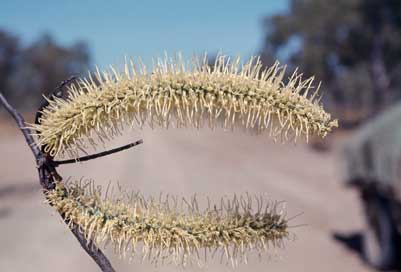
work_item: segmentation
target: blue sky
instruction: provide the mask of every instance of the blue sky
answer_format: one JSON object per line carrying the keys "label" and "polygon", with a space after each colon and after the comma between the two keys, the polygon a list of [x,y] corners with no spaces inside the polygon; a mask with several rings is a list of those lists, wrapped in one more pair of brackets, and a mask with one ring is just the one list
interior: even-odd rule
{"label": "blue sky", "polygon": [[261,24],[264,16],[286,11],[287,5],[287,0],[268,0],[242,1],[233,0],[175,1],[171,0],[159,1],[103,1],[99,0],[63,1],[42,1],[2,0],[0,7],[0,28],[8,30],[21,37],[25,44],[37,38],[42,34],[48,32],[59,42],[67,46],[78,40],[86,40],[91,50],[94,64],[104,67],[110,64],[122,64],[124,56],[141,57],[149,64],[152,57],[162,56],[164,52],[173,53],[180,51],[185,55],[190,55],[194,53],[215,52],[221,50],[226,54],[248,56],[258,52],[263,36]]}

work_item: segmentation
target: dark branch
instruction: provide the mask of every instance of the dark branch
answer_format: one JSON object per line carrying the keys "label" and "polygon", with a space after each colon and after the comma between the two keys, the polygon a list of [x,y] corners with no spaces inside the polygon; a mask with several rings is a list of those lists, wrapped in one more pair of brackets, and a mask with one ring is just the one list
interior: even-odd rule
{"label": "dark branch", "polygon": [[[78,79],[78,77],[76,76],[72,76],[68,79],[63,81],[55,88],[51,94],[50,93],[49,99],[53,99],[55,97],[59,98],[63,96],[64,91],[64,87],[65,87],[69,84]],[[49,100],[47,99],[45,99],[43,103],[41,105],[36,113],[35,120],[35,124],[39,124],[40,123],[40,119],[42,115],[42,110],[49,105]]]}
{"label": "dark branch", "polygon": [[34,155],[36,160],[39,160],[41,156],[41,152],[37,145],[36,144],[31,134],[31,133],[30,129],[26,128],[26,125],[24,119],[20,113],[8,103],[8,102],[1,92],[0,93],[0,101],[1,103],[15,120],[17,124],[24,136],[26,141]]}
{"label": "dark branch", "polygon": [[[15,120],[19,128],[23,134],[27,143],[30,147],[37,163],[39,178],[40,183],[45,191],[54,189],[54,184],[55,180],[61,180],[61,178],[57,172],[55,167],[56,167],[51,157],[42,152],[36,144],[31,134],[31,130],[27,128],[23,117],[8,102],[0,91],[0,102]],[[115,271],[107,258],[101,250],[94,245],[92,241],[88,241],[80,231],[78,225],[73,225],[69,228],[79,242],[81,246],[96,263],[103,272],[113,272]],[[64,220],[66,219],[61,215]]]}
{"label": "dark branch", "polygon": [[78,77],[74,75],[69,78],[68,79],[61,82],[60,83],[55,89],[52,94],[57,97],[62,97],[63,93],[64,87],[68,85],[74,81],[78,79]]}
{"label": "dark branch", "polygon": [[95,246],[91,240],[88,245],[88,243],[84,235],[85,234],[82,234],[77,225],[74,225],[70,227],[71,231],[77,239],[81,246],[87,253],[87,254],[91,256],[94,261],[96,262],[103,272],[113,272],[115,271],[112,266],[110,262],[100,249]]}
{"label": "dark branch", "polygon": [[87,161],[98,158],[113,154],[119,152],[126,150],[135,146],[143,143],[143,139],[141,139],[137,141],[120,147],[109,150],[95,154],[82,157],[74,159],[65,160],[57,161],[53,161],[54,165],[56,166],[64,164],[69,164],[74,163]]}

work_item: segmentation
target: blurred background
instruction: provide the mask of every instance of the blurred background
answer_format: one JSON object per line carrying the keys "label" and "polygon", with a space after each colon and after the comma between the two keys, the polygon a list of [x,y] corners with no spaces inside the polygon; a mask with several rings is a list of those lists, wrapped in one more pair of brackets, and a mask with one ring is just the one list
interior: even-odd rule
{"label": "blurred background", "polygon": [[[63,176],[95,178],[97,185],[118,182],[128,189],[139,190],[146,195],[157,195],[162,192],[188,196],[193,194],[218,200],[220,196],[246,192],[267,194],[271,199],[287,201],[288,216],[303,214],[292,221],[294,238],[282,249],[278,249],[259,260],[237,267],[238,271],[363,271],[400,270],[401,190],[401,44],[401,0],[338,0],[172,1],[37,1],[3,0],[0,4],[0,91],[31,122],[45,95],[50,93],[62,81],[73,75],[85,76],[96,67],[107,69],[110,64],[121,67],[125,57],[141,57],[146,65],[151,66],[153,58],[178,52],[188,57],[207,52],[211,62],[218,53],[246,58],[252,55],[260,55],[265,66],[270,66],[277,60],[288,65],[289,75],[298,67],[306,77],[314,75],[322,84],[323,106],[339,120],[340,128],[324,140],[312,139],[310,144],[284,145],[274,143],[266,137],[247,135],[241,132],[172,130],[127,129],[127,134],[110,143],[110,147],[140,138],[144,138],[144,144],[132,150],[83,164],[63,167],[60,171]],[[38,182],[33,158],[20,133],[4,109],[0,109],[0,271],[97,271],[97,267],[86,255],[58,217],[44,201]],[[172,266],[158,267],[136,261],[131,264],[117,258],[109,249],[108,254],[118,271],[173,271],[180,269]],[[185,270],[228,271],[232,269],[218,261],[209,263],[207,268],[190,267]]]}

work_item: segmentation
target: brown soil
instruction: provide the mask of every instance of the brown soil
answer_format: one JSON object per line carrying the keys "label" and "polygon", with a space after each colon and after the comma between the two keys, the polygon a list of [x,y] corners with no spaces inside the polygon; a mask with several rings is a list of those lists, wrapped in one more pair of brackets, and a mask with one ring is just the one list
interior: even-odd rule
{"label": "brown soil", "polygon": [[[146,195],[157,195],[161,192],[186,196],[196,193],[200,198],[208,196],[215,200],[221,196],[236,193],[266,194],[272,199],[288,201],[288,216],[304,213],[290,222],[294,225],[307,224],[306,226],[291,228],[297,239],[286,243],[286,249],[275,252],[259,261],[254,259],[250,264],[238,266],[237,271],[370,271],[362,262],[357,254],[350,251],[332,238],[334,232],[348,234],[362,229],[363,223],[362,212],[356,192],[344,188],[339,173],[335,152],[318,153],[302,145],[287,145],[275,144],[265,137],[219,131],[159,130],[131,131],[117,141],[111,143],[109,147],[143,138],[144,144],[128,151],[94,161],[61,168],[60,173],[65,177],[72,176],[79,178],[83,176],[95,179],[98,184],[106,184],[110,181],[120,183],[126,188],[138,189]],[[37,180],[33,158],[22,137],[13,126],[0,120],[0,245],[0,271],[98,271],[94,263],[83,251],[57,215],[45,204]],[[155,267],[146,261],[142,264],[137,260],[130,264],[124,260],[119,260],[109,249],[107,253],[118,271],[177,271],[176,266]],[[208,264],[207,271],[232,271],[231,267],[219,263],[218,259]],[[187,271],[202,270],[190,266]]]}

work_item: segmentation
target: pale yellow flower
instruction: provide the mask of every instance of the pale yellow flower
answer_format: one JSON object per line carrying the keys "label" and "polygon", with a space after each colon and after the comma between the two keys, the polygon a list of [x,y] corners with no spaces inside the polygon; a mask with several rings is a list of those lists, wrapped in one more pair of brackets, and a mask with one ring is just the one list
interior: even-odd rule
{"label": "pale yellow flower", "polygon": [[158,200],[146,199],[138,194],[124,194],[120,192],[117,199],[110,196],[105,200],[99,187],[95,188],[93,183],[84,184],[74,183],[67,187],[59,182],[54,190],[47,192],[47,200],[59,213],[63,215],[68,224],[75,224],[79,225],[87,240],[95,242],[99,246],[105,246],[111,244],[119,255],[132,257],[136,255],[147,258],[153,262],[172,263],[183,265],[193,263],[202,265],[218,251],[218,257],[222,256],[234,266],[240,263],[247,262],[247,253],[252,250],[261,253],[273,248],[280,247],[289,236],[287,220],[276,204],[264,203],[263,198],[254,198],[248,195],[223,200],[219,206],[214,205],[202,210],[198,206],[197,199],[185,200],[180,200],[176,197],[165,197]]}
{"label": "pale yellow flower", "polygon": [[313,78],[303,79],[295,72],[286,84],[284,78],[285,68],[276,63],[272,67],[264,69],[258,58],[252,58],[241,66],[239,58],[232,61],[220,55],[213,66],[207,65],[207,58],[202,59],[196,58],[186,65],[180,56],[174,59],[165,58],[157,63],[149,74],[144,65],[126,64],[124,72],[120,73],[111,68],[111,72],[102,73],[98,71],[96,78],[83,79],[69,89],[69,97],[65,99],[56,98],[50,101],[50,105],[44,109],[39,125],[32,126],[38,133],[40,143],[46,152],[53,156],[69,154],[78,157],[78,150],[85,150],[85,139],[95,146],[98,139],[102,141],[107,140],[120,133],[122,125],[142,127],[146,122],[151,126],[167,127],[170,125],[200,128],[207,124],[214,129],[218,124],[227,129],[233,129],[240,127],[255,130],[261,133],[267,132],[273,138],[293,139],[302,136],[317,135],[323,137],[338,124],[319,104],[317,93],[318,88],[313,87]]}

